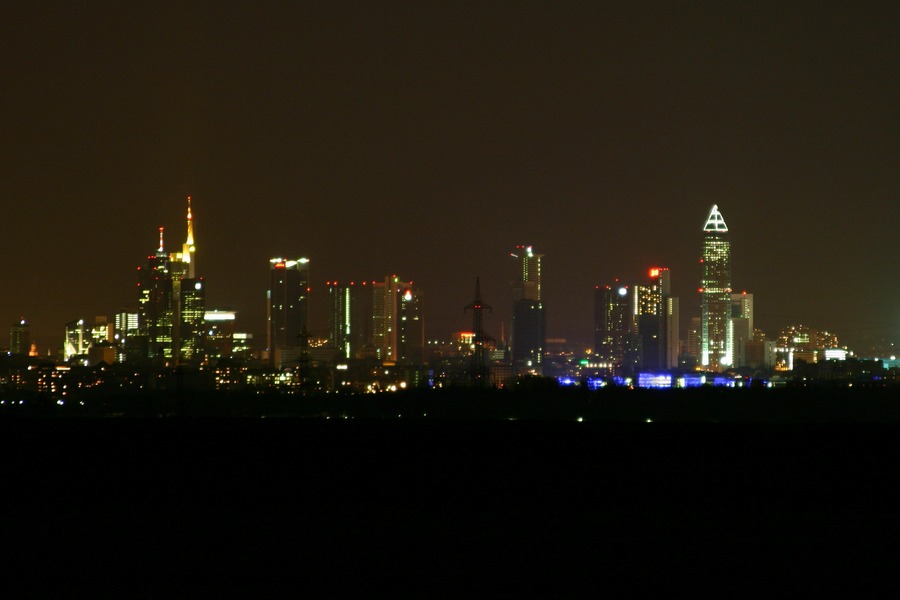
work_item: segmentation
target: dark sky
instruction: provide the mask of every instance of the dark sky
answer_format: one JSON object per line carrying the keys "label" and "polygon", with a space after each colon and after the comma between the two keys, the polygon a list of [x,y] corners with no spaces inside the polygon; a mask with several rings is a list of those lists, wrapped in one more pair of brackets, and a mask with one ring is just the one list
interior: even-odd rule
{"label": "dark sky", "polygon": [[0,195],[3,207],[5,260],[0,265],[0,323],[27,317],[39,342],[61,344],[64,322],[135,305],[135,269],[156,246],[157,227],[165,226],[171,251],[184,240],[184,197],[194,196],[199,273],[208,280],[208,304],[238,309],[241,328],[262,335],[268,258],[278,255],[311,257],[315,327],[324,328],[324,280],[377,279],[391,273],[419,282],[425,293],[427,335],[433,337],[470,326],[462,311],[480,274],[484,299],[495,307],[485,326],[496,337],[509,312],[511,247],[525,243],[543,253],[549,337],[591,340],[593,286],[616,277],[638,282],[652,265],[670,266],[685,323],[699,313],[698,278],[703,224],[712,204],[718,204],[731,230],[734,288],[755,293],[757,324],[772,335],[789,323],[803,323],[833,331],[844,341],[861,345],[874,336],[900,340],[898,241],[900,182],[900,9],[896,3],[552,2],[395,3],[6,2],[0,10]]}

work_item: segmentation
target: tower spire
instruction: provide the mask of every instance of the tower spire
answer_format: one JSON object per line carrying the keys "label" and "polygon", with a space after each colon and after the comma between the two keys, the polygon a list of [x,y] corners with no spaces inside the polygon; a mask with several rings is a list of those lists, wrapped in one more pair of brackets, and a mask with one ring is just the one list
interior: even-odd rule
{"label": "tower spire", "polygon": [[187,238],[186,243],[189,247],[194,245],[193,232],[193,223],[191,207],[191,196],[188,196],[187,199],[188,206],[187,213]]}
{"label": "tower spire", "polygon": [[195,260],[195,246],[193,230],[193,220],[191,202],[191,196],[187,196],[187,235],[185,243],[183,245],[182,256],[181,260],[188,264],[188,277],[192,279],[196,277]]}
{"label": "tower spire", "polygon": [[157,252],[159,254],[165,254],[164,245],[164,227],[159,227],[159,246]]}

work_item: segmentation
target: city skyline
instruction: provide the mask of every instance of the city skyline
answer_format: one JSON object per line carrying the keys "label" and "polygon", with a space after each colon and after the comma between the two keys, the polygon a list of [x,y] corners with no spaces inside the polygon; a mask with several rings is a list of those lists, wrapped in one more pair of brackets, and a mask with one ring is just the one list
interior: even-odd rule
{"label": "city skyline", "polygon": [[[132,342],[121,348],[121,360],[132,360],[141,356],[193,361],[205,356],[204,314],[214,314],[209,326],[216,330],[222,313],[229,315],[229,340],[263,358],[264,363],[279,369],[296,362],[309,343],[324,343],[349,359],[376,358],[388,364],[426,364],[425,339],[451,343],[466,327],[426,336],[421,287],[392,274],[379,280],[344,281],[329,280],[318,286],[310,279],[310,258],[272,258],[268,260],[270,279],[265,295],[266,334],[240,333],[241,341],[232,340],[236,325],[244,325],[234,310],[206,304],[204,277],[196,277],[196,248],[190,195],[187,200],[186,239],[181,252],[167,253],[163,227],[159,227],[159,246],[138,269],[136,302],[114,311],[114,318],[94,314],[96,333],[83,317],[66,323],[62,353],[66,360],[91,346],[91,339],[124,342],[126,337],[144,336],[143,351]],[[717,205],[712,206],[703,226],[700,287],[700,315],[681,320],[678,297],[673,295],[669,267],[648,268],[649,286],[642,277],[594,286],[593,320],[588,331],[581,331],[577,340],[554,339],[579,353],[587,350],[614,371],[682,369],[694,364],[715,371],[745,365],[745,342],[777,339],[793,328],[820,330],[803,323],[784,324],[776,331],[765,332],[754,327],[754,293],[734,292],[731,286],[729,229]],[[518,245],[507,255],[515,261],[509,284],[512,304],[508,322],[497,323],[501,337],[493,339],[509,350],[508,358],[518,371],[540,374],[547,341],[541,267],[544,256],[531,245]],[[28,319],[19,319],[10,327],[10,350],[22,355],[22,345],[34,342]],[[320,295],[326,306],[320,308],[327,322],[310,323],[311,297]],[[57,355],[60,349],[54,343],[36,352]],[[867,350],[840,342],[838,346],[866,355]],[[214,347],[219,331],[208,331]],[[895,342],[888,340],[888,355],[892,355]]]}
{"label": "city skyline", "polygon": [[113,13],[100,4],[5,7],[0,46],[8,89],[0,104],[6,138],[0,182],[8,228],[0,316],[10,325],[25,317],[38,344],[62,344],[65,323],[130,306],[134,268],[153,246],[159,225],[181,237],[184,198],[191,195],[207,305],[236,309],[241,327],[264,339],[265,261],[278,254],[312,258],[313,317],[323,323],[328,299],[320,284],[401,273],[425,289],[428,331],[438,335],[470,326],[458,309],[471,299],[472,278],[480,277],[483,299],[495,308],[484,327],[495,336],[510,317],[508,248],[531,243],[546,256],[544,283],[548,337],[591,340],[593,286],[618,278],[636,284],[650,266],[667,265],[684,324],[699,313],[698,216],[717,203],[727,215],[733,251],[733,289],[755,294],[755,325],[772,335],[791,324],[827,329],[851,346],[900,337],[899,284],[890,274],[897,254],[898,124],[895,107],[898,48],[887,4],[729,7],[659,5],[648,7],[455,6],[447,8],[227,6],[199,2],[184,6],[123,7]]}

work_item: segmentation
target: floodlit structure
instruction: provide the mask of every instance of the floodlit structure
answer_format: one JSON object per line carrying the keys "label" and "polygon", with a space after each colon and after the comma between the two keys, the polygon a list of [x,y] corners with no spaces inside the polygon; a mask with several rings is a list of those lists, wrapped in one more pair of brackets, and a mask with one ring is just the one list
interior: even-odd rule
{"label": "floodlit structure", "polygon": [[728,238],[728,229],[723,216],[714,204],[703,228],[704,236],[703,251],[701,260],[701,285],[699,289],[701,297],[700,364],[712,370],[723,370],[733,365],[733,342],[731,312],[731,293],[730,242]]}
{"label": "floodlit structure", "polygon": [[138,301],[140,317],[140,337],[146,337],[146,356],[152,359],[173,360],[177,362],[202,359],[204,338],[203,317],[205,310],[205,283],[195,275],[196,265],[191,198],[188,196],[187,233],[181,252],[168,254],[165,250],[163,227],[159,228],[159,246],[155,254],[148,256],[146,265],[138,268]]}

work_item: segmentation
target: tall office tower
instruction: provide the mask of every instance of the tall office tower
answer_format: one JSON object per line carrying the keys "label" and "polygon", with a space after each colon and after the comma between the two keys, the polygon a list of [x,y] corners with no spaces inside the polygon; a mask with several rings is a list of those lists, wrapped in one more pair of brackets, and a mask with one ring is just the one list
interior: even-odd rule
{"label": "tall office tower", "polygon": [[28,356],[31,348],[30,325],[23,317],[19,322],[13,324],[10,328],[10,354]]}
{"label": "tall office tower", "polygon": [[629,314],[629,291],[627,286],[621,285],[617,279],[613,285],[596,286],[594,303],[595,313],[595,332],[594,351],[601,363],[609,365],[610,371],[614,373],[620,372],[624,364],[628,344],[630,323]]}
{"label": "tall office tower", "polygon": [[665,364],[665,369],[674,369],[679,367],[679,356],[681,351],[679,298],[670,296],[664,298],[665,322],[666,337]]}
{"label": "tall office tower", "polygon": [[281,368],[299,359],[307,342],[309,306],[309,258],[302,258],[291,260],[273,257],[270,261],[270,284],[267,293],[267,346],[270,362],[275,368]]}
{"label": "tall office tower", "polygon": [[519,246],[510,254],[516,261],[516,269],[512,283],[512,308],[511,351],[513,364],[517,371],[541,374],[546,335],[545,307],[542,301],[541,278],[541,266],[543,255],[535,254],[531,246]]}
{"label": "tall office tower", "polygon": [[63,351],[63,357],[65,361],[81,356],[86,356],[92,344],[92,338],[88,327],[83,319],[78,319],[70,322],[65,325],[65,337]]}
{"label": "tall office tower", "polygon": [[146,358],[181,361],[201,359],[203,350],[203,335],[202,318],[205,300],[203,280],[195,276],[195,248],[190,196],[188,199],[187,225],[187,236],[181,252],[169,254],[165,252],[163,227],[159,229],[159,246],[155,254],[148,256],[147,265],[138,269],[138,298],[140,318],[140,337],[146,336]]}
{"label": "tall office tower", "polygon": [[372,315],[373,345],[378,348],[378,358],[387,364],[408,365],[417,365],[424,364],[424,318],[421,307],[422,291],[414,287],[413,282],[405,282],[395,275],[385,278],[384,283],[372,282]]}
{"label": "tall office tower", "polygon": [[731,300],[730,242],[728,238],[728,230],[724,218],[714,204],[703,229],[704,235],[703,254],[701,260],[701,299],[700,362],[702,366],[715,370],[723,370],[733,364],[733,346],[732,339]]}
{"label": "tall office tower", "polygon": [[492,307],[481,301],[480,278],[476,276],[475,299],[465,307],[464,311],[472,310],[473,319],[471,343],[472,353],[468,375],[470,382],[476,385],[482,385],[488,382],[490,371],[485,350],[485,343],[488,339],[484,332],[483,321],[483,312],[486,308],[491,313]]}
{"label": "tall office tower", "polygon": [[655,267],[649,270],[650,285],[636,285],[633,289],[633,330],[641,339],[639,361],[640,368],[651,371],[666,369],[668,354],[668,320],[667,301],[670,296],[670,273],[668,268]]}
{"label": "tall office tower", "polygon": [[205,282],[196,276],[196,248],[194,238],[191,198],[189,195],[187,202],[186,238],[182,246],[182,252],[169,254],[169,273],[172,279],[172,300],[174,312],[173,331],[173,356],[179,361],[197,361],[203,359],[204,349],[204,333],[203,318],[205,311]]}
{"label": "tall office tower", "polygon": [[[93,325],[88,325],[84,319],[74,320],[66,324],[63,351],[64,360],[68,361],[74,358],[82,359],[87,356],[92,348],[107,347],[113,349],[116,340],[114,324],[108,321],[105,316],[96,316]],[[104,362],[111,363],[117,359],[114,351],[111,359]]]}
{"label": "tall office tower", "polygon": [[399,287],[395,291],[397,319],[396,363],[402,365],[423,365],[425,361],[425,350],[424,317],[422,310],[422,291],[414,287],[411,281]]}
{"label": "tall office tower", "polygon": [[138,268],[138,308],[141,318],[141,335],[146,337],[147,353],[145,358],[156,359],[172,358],[173,327],[175,318],[172,300],[172,278],[169,272],[169,258],[164,249],[164,229],[159,228],[159,246],[156,253],[147,257],[147,265]]}
{"label": "tall office tower", "polygon": [[352,302],[351,295],[352,286],[348,284],[340,284],[336,281],[327,281],[326,285],[329,302],[329,311],[328,334],[329,345],[344,358],[352,358],[350,339],[351,331],[351,306]]}
{"label": "tall office tower", "polygon": [[743,293],[730,295],[730,313],[732,328],[733,356],[734,356],[733,364],[739,367],[748,365],[745,348],[746,343],[752,340],[754,335],[753,320],[753,294]]}
{"label": "tall office tower", "polygon": [[371,285],[372,309],[372,335],[367,344],[371,357],[383,361],[388,360],[386,353],[387,349],[390,345],[389,336],[391,329],[390,295],[386,291],[388,287],[386,278],[385,282],[372,281]]}
{"label": "tall office tower", "polygon": [[204,312],[204,328],[207,332],[206,339],[205,356],[212,361],[233,357],[236,312],[231,310],[211,309]]}
{"label": "tall office tower", "polygon": [[336,281],[326,283],[329,300],[329,344],[345,359],[358,359],[378,355],[366,349],[373,343],[372,309],[373,305],[373,286],[367,282],[343,284]]}
{"label": "tall office tower", "polygon": [[679,308],[678,299],[671,296],[670,269],[663,267],[654,267],[649,270],[650,285],[638,285],[633,288],[633,314],[632,329],[640,338],[639,366],[646,370],[662,370],[676,368],[678,364],[679,342]]}
{"label": "tall office tower", "polygon": [[202,278],[184,278],[179,281],[178,303],[177,307],[178,323],[176,340],[178,351],[178,357],[180,361],[199,361],[204,359],[206,330],[204,321],[205,313],[205,284]]}
{"label": "tall office tower", "polygon": [[114,336],[118,350],[117,360],[121,362],[137,360],[147,356],[147,337],[141,333],[141,315],[138,310],[128,309],[123,309],[116,313],[114,321]]}

